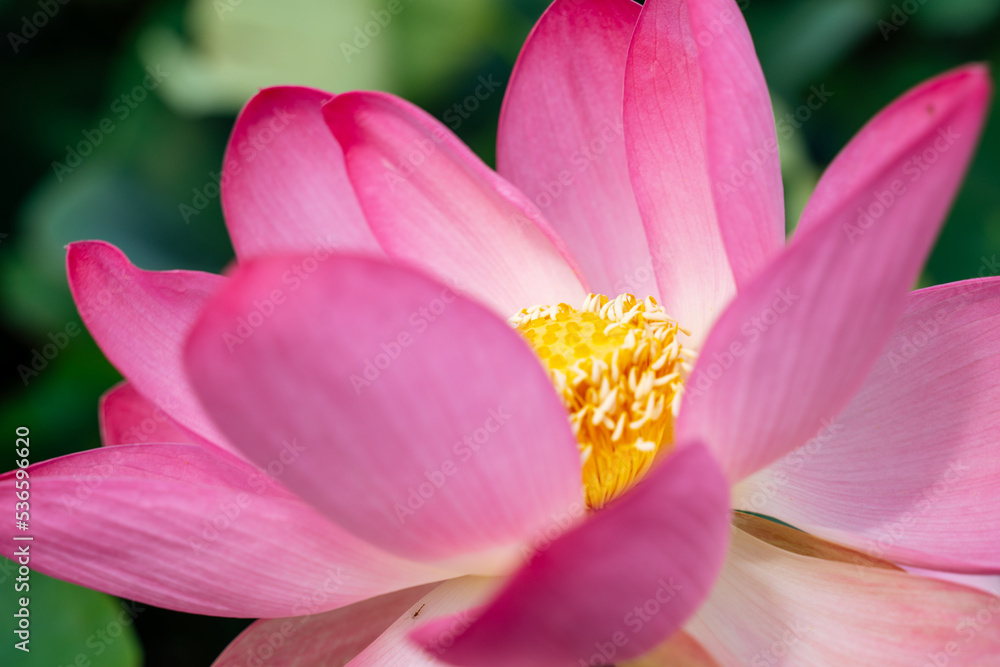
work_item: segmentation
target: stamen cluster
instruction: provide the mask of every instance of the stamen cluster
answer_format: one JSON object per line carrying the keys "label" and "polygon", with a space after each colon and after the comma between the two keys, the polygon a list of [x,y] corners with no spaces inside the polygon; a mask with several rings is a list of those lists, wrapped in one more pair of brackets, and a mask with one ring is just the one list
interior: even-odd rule
{"label": "stamen cluster", "polygon": [[649,469],[659,452],[667,450],[672,442],[672,424],[680,403],[688,362],[678,336],[684,332],[650,296],[642,301],[627,293],[612,300],[605,296],[590,294],[579,311],[566,304],[526,308],[510,319],[548,368],[555,387],[565,403],[579,445],[583,467],[583,479],[588,506],[596,510],[628,489]]}

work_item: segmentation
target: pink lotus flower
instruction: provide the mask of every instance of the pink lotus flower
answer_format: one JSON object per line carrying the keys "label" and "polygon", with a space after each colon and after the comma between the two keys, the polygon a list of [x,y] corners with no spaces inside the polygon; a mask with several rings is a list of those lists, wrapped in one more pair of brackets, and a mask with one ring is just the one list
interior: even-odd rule
{"label": "pink lotus flower", "polygon": [[[635,664],[911,665],[943,655],[952,664],[983,664],[1000,649],[996,599],[966,587],[904,573],[892,564],[974,573],[1000,572],[996,424],[997,280],[985,279],[909,292],[975,147],[991,88],[984,68],[974,65],[943,75],[904,95],[872,120],[829,167],[787,248],[775,133],[768,93],[741,13],[731,0],[701,2],[557,0],[531,34],[510,83],[499,132],[498,176],[425,112],[389,95],[274,88],[260,92],[240,115],[226,156],[222,203],[240,265],[229,278],[193,272],[141,272],[111,245],[74,243],[67,257],[71,286],[87,327],[127,381],[106,395],[100,413],[105,447],[32,466],[37,569],[83,585],[161,606],[204,614],[264,617],[231,645],[216,664],[319,664],[598,665],[647,656]],[[841,546],[741,513],[731,525],[729,485],[740,507],[773,515]],[[655,300],[587,298],[590,291],[651,293]],[[897,363],[893,341],[908,341],[915,352]]]}

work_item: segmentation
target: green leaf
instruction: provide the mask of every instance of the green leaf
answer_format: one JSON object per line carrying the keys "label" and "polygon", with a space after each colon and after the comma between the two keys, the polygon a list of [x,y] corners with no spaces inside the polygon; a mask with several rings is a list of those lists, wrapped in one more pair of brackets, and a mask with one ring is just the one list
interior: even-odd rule
{"label": "green leaf", "polygon": [[[142,613],[145,607],[51,578],[36,572],[30,572],[29,591],[17,591],[18,565],[6,559],[0,559],[0,586],[4,589],[0,599],[0,616],[3,620],[0,635],[3,639],[0,649],[0,664],[12,667],[22,665],[45,665],[55,667],[138,667],[142,662],[142,654],[134,628],[134,616]],[[14,633],[19,620],[13,615],[19,611],[21,597],[29,598],[28,612],[30,638],[28,654],[14,647],[19,640]],[[32,549],[41,548],[41,544],[29,543]]]}

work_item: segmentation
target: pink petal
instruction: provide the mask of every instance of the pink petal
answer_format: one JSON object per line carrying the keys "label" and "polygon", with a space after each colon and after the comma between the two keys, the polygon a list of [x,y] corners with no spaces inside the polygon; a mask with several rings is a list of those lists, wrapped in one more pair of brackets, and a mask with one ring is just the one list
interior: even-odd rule
{"label": "pink petal", "polygon": [[629,0],[556,0],[544,14],[526,42],[508,85],[499,127],[497,158],[499,172],[524,192],[547,217],[579,261],[593,291],[610,295],[628,292],[658,296],[646,237],[631,187],[625,153],[622,106],[626,56],[641,6]]}
{"label": "pink petal", "polygon": [[[281,480],[349,531],[390,551],[419,560],[449,559],[493,549],[514,549],[551,521],[551,515],[575,509],[582,516],[582,485],[578,449],[563,406],[541,364],[521,337],[491,312],[420,273],[384,262],[334,255],[294,285],[281,282],[300,258],[275,258],[246,264],[209,306],[187,345],[188,370],[205,405],[224,432],[261,466],[278,456],[287,440],[297,441],[299,450]],[[243,338],[234,328],[241,316],[257,328]]]}
{"label": "pink petal", "polygon": [[307,252],[316,248],[382,252],[364,218],[346,173],[342,151],[323,121],[321,106],[333,98],[332,94],[310,88],[287,86],[264,89],[251,99],[239,115],[227,148],[221,178],[222,204],[233,245],[240,259],[283,251]]}
{"label": "pink petal", "polygon": [[657,256],[656,272],[664,308],[700,341],[735,291],[734,281],[716,216],[707,154],[705,93],[687,3],[649,0],[643,6],[629,52],[625,78],[624,117],[625,140],[632,183],[653,255]]}
{"label": "pink petal", "polygon": [[105,242],[87,241],[69,244],[67,256],[67,270],[70,287],[79,312],[89,331],[108,359],[138,391],[164,413],[194,433],[227,449],[231,448],[205,414],[193,393],[181,364],[181,345],[206,300],[226,282],[221,276],[193,271],[146,272],[132,265],[120,250]]}
{"label": "pink petal", "polygon": [[910,293],[903,317],[899,320],[882,355],[853,401],[808,444],[746,482],[736,495],[741,508],[775,516],[806,531],[851,546],[878,558],[929,568],[1000,573],[1000,451],[996,448],[1000,413],[1000,388],[996,376],[1000,363],[1000,342],[995,333],[1000,325],[1000,279],[993,278],[939,286]]}
{"label": "pink petal", "polygon": [[[405,637],[415,625],[434,617],[463,611],[479,602],[496,587],[491,580],[475,577],[466,577],[397,592],[321,614],[291,618],[264,620],[254,623],[232,643],[214,663],[212,667],[242,667],[249,665],[298,665],[349,665],[353,667],[387,667],[442,666],[446,664],[432,658]],[[458,623],[469,617],[461,614]]]}
{"label": "pink petal", "polygon": [[[934,125],[912,125],[907,148],[881,156],[880,168],[864,167],[874,177],[842,193],[842,203],[824,219],[796,236],[786,251],[755,278],[740,294],[715,325],[686,384],[686,395],[676,429],[678,438],[700,438],[717,453],[732,481],[747,476],[800,446],[818,431],[823,420],[836,416],[857,391],[887,341],[959,184],[981,129],[990,89],[985,69],[973,68],[954,79],[947,105],[936,107]],[[893,188],[899,193],[875,224],[859,228],[856,210],[874,203]],[[913,156],[928,151],[939,155],[933,171],[914,183],[907,171]],[[935,149],[947,131],[958,136],[946,150]],[[908,107],[897,105],[893,107],[905,114]]]}
{"label": "pink petal", "polygon": [[[191,445],[124,445],[83,452],[39,463],[30,467],[32,568],[68,581],[145,603],[192,613],[226,616],[286,616],[324,611],[376,595],[441,578],[440,572],[384,554],[332,525],[309,506],[276,484],[269,475],[228,453]],[[13,508],[16,471],[0,475],[0,497]],[[267,471],[279,477],[285,465],[276,458]],[[17,543],[7,538],[4,554],[10,558]]]}
{"label": "pink petal", "polygon": [[734,0],[700,0],[686,3],[690,14],[691,32],[697,44],[697,58],[702,76],[706,130],[706,157],[719,228],[737,285],[742,286],[760,270],[774,254],[784,246],[785,232],[784,200],[775,124],[769,92],[748,30],[738,3]]}
{"label": "pink petal", "polygon": [[[931,135],[948,126],[941,120],[953,111],[970,88],[977,89],[983,94],[987,94],[989,73],[984,65],[975,64],[958,68],[931,79],[905,93],[870,120],[828,167],[819,182],[797,227],[797,233],[801,233],[830,216],[843,203],[844,193],[864,188],[868,182],[876,178],[887,156],[896,155],[920,159],[913,151],[913,138],[925,133]],[[921,163],[914,159],[907,174],[908,178],[925,171]],[[977,134],[975,129],[967,126],[963,139],[969,139],[968,134]],[[868,204],[874,205],[878,196],[873,192]],[[935,169],[926,175],[932,179],[939,171]]]}
{"label": "pink petal", "polygon": [[[860,553],[855,562],[814,558],[780,549],[734,527],[729,556],[714,591],[688,629],[725,667],[742,667],[746,665],[777,665],[820,667],[846,665],[877,665],[881,667],[908,667],[928,665],[991,665],[1000,651],[1000,599],[964,587],[911,575],[897,570],[867,567]],[[801,542],[815,539],[789,529]]]}
{"label": "pink petal", "polygon": [[728,488],[712,456],[701,446],[690,446],[674,454],[633,490],[591,517],[588,522],[558,538],[510,579],[500,594],[470,626],[451,643],[452,618],[434,622],[418,628],[412,637],[430,652],[455,665],[501,667],[507,665],[522,667],[614,663],[641,655],[668,639],[701,604],[710,589],[724,559],[729,528]]}
{"label": "pink petal", "polygon": [[430,585],[407,589],[362,601],[349,606],[323,613],[296,617],[258,620],[242,632],[213,663],[212,667],[243,667],[258,662],[262,665],[313,665],[346,664],[371,644],[410,608],[436,586]]}
{"label": "pink petal", "polygon": [[[441,666],[446,664],[432,658],[406,638],[415,625],[432,618],[463,611],[479,603],[495,589],[495,582],[486,578],[466,577],[446,581],[440,584],[417,587],[378,597],[325,613],[299,617],[263,620],[254,623],[235,640],[214,663],[212,667],[242,667],[258,660],[264,665],[349,665],[353,667],[386,667]],[[468,616],[460,613],[456,631]]]}
{"label": "pink petal", "polygon": [[418,264],[495,308],[505,318],[528,306],[544,303],[580,302],[585,294],[568,253],[526,197],[492,171],[438,121],[411,104],[387,94],[358,92],[340,95],[323,108],[327,122],[344,150],[347,168],[372,231],[390,256]]}
{"label": "pink petal", "polygon": [[126,444],[160,443],[196,444],[196,439],[180,427],[161,410],[138,393],[132,385],[127,382],[121,382],[102,396],[99,406],[99,417],[102,443],[106,446]]}

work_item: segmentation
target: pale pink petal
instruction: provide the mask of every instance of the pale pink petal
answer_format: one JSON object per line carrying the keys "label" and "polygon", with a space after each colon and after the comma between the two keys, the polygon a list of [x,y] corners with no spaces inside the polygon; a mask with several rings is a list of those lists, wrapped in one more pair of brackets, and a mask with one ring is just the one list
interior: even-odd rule
{"label": "pale pink petal", "polygon": [[[835,417],[855,394],[886,343],[960,183],[982,125],[991,85],[983,69],[972,69],[953,85],[947,104],[933,108],[934,124],[912,124],[907,147],[881,156],[880,168],[864,167],[873,177],[842,193],[841,205],[805,232],[797,234],[789,248],[747,285],[715,325],[687,382],[685,398],[677,426],[678,437],[702,440],[717,453],[731,480],[738,481],[803,444],[819,430],[823,420]],[[895,188],[897,195],[875,224],[860,229],[855,212]],[[912,157],[929,151],[939,156],[932,170],[914,182],[907,172]],[[953,142],[945,151],[936,151],[942,132],[953,132]],[[908,107],[896,105],[904,113]]]}
{"label": "pale pink petal", "polygon": [[784,246],[785,212],[776,130],[769,92],[748,30],[737,0],[699,0],[687,3],[701,73],[705,108],[707,164],[719,227],[737,285],[742,286],[760,270],[772,256]]}
{"label": "pale pink petal", "polygon": [[[305,667],[317,665],[347,665],[351,667],[408,667],[445,665],[411,642],[406,636],[415,626],[433,618],[464,611],[482,602],[496,587],[496,580],[474,577],[467,577],[392,593],[321,614],[257,621],[246,630],[213,662],[213,667],[243,667],[258,660],[264,665],[283,665]],[[455,618],[455,632],[460,632],[470,618],[466,613]]]}
{"label": "pale pink petal", "polygon": [[[495,592],[502,580],[482,577],[464,577],[444,582],[429,592],[403,613],[391,627],[347,665],[353,667],[444,667],[447,646],[466,630],[474,620],[472,609],[477,608]],[[444,622],[437,650],[426,651],[408,638],[414,628],[425,622],[432,623]]]}
{"label": "pale pink petal", "polygon": [[700,341],[736,291],[715,211],[707,156],[705,92],[687,3],[649,0],[643,6],[628,56],[624,95],[624,124],[626,148],[632,183],[653,255],[657,257],[656,272],[664,308]]}
{"label": "pale pink petal", "polygon": [[[102,447],[30,466],[31,510],[30,527],[32,568],[74,583],[145,603],[186,612],[222,616],[287,616],[324,611],[376,595],[442,578],[438,571],[385,554],[337,528],[308,505],[282,488],[266,473],[228,453],[192,445],[149,445]],[[14,507],[16,470],[0,475],[0,499]],[[268,472],[279,478],[286,467],[279,455],[268,466]],[[3,554],[10,558],[19,543],[7,536]]]}
{"label": "pale pink petal", "polygon": [[979,575],[955,573],[911,567],[906,566],[904,570],[918,575],[950,582],[980,590],[1000,598],[1000,576],[994,575]]}
{"label": "pale pink petal", "polygon": [[536,303],[580,302],[585,294],[567,250],[523,194],[488,168],[443,125],[420,109],[389,94],[359,92],[340,95],[324,107],[325,118],[344,151],[348,172],[374,234],[389,255],[427,268],[440,278],[486,302],[505,318]]}
{"label": "pale pink petal", "polygon": [[328,250],[382,252],[367,225],[346,173],[342,151],[323,121],[321,106],[335,95],[310,88],[288,86],[264,89],[251,99],[238,117],[228,144],[220,177],[223,209],[232,242],[240,261],[258,255],[286,251],[308,252],[318,247]]}
{"label": "pale pink petal", "polygon": [[411,607],[437,585],[432,584],[391,593],[320,614],[261,620],[254,622],[235,639],[213,663],[212,667],[244,667],[255,664],[292,667],[305,667],[336,664],[344,665],[378,638]]}
{"label": "pale pink petal", "polygon": [[192,432],[226,449],[232,448],[207,417],[192,390],[181,364],[181,348],[190,328],[206,300],[226,282],[222,276],[194,271],[145,271],[133,266],[119,249],[105,242],[87,241],[69,244],[67,256],[67,270],[70,288],[81,316],[89,331],[108,359],[138,391],[164,413]]}
{"label": "pale pink petal", "polygon": [[[840,667],[844,665],[907,667],[930,665],[991,665],[1000,651],[1000,599],[972,589],[880,567],[868,567],[860,553],[855,559],[827,560],[786,551],[735,528],[727,562],[711,596],[687,628],[725,667],[743,667],[747,665],[782,665],[790,667]],[[815,538],[785,528],[798,536],[794,539],[807,542]]]}
{"label": "pale pink petal", "polygon": [[131,384],[126,381],[115,386],[102,396],[99,405],[99,419],[102,444],[106,446],[126,444],[159,443],[197,444],[195,437],[179,426],[161,410],[139,394]]}
{"label": "pale pink petal", "polygon": [[903,317],[897,323],[882,354],[852,402],[803,447],[743,483],[736,495],[737,507],[777,517],[808,532],[852,546],[872,556],[928,568],[1000,573],[1000,452],[997,445],[1000,428],[1000,384],[996,381],[1000,362],[1000,279],[992,278],[939,286],[910,293]]}
{"label": "pale pink petal", "polygon": [[545,12],[524,46],[508,86],[499,125],[497,156],[498,172],[523,191],[553,225],[579,261],[592,291],[613,296],[625,292],[658,295],[648,244],[631,187],[626,160],[622,111],[626,56],[641,6],[629,0],[558,0]]}
{"label": "pale pink petal", "polygon": [[688,446],[673,454],[631,491],[591,517],[585,524],[557,538],[516,573],[469,628],[454,638],[452,618],[433,622],[416,630],[413,637],[431,653],[452,664],[470,667],[550,667],[554,665],[610,664],[636,657],[658,646],[680,628],[708,594],[724,560],[730,516],[728,490],[722,474],[710,453],[701,446]]}
{"label": "pale pink petal", "polygon": [[[985,65],[974,64],[952,70],[927,81],[904,94],[871,119],[825,170],[797,226],[797,233],[801,233],[828,217],[843,204],[844,194],[861,188],[878,176],[887,156],[898,155],[910,159],[903,181],[910,182],[914,177],[934,179],[939,169],[926,170],[937,162],[936,156],[929,155],[931,162],[913,151],[912,139],[922,133],[939,133],[942,140],[934,152],[939,154],[948,150],[952,144],[952,132],[977,135],[977,128],[955,126],[952,130],[942,121],[971,87],[981,89],[989,75]],[[876,203],[885,207],[877,192],[870,192],[869,206],[878,211]],[[860,210],[856,226],[864,228]]]}
{"label": "pale pink petal", "polygon": [[[296,440],[301,450],[281,481],[353,533],[392,552],[423,561],[471,556],[492,549],[514,549],[551,521],[551,516],[575,507],[582,516],[582,487],[579,454],[565,411],[543,367],[525,342],[492,312],[417,271],[370,259],[334,255],[294,285],[281,280],[302,258],[274,258],[245,264],[206,310],[187,346],[187,367],[202,400],[222,430],[261,466],[279,454],[285,441]],[[254,311],[256,327],[247,337],[237,337],[236,322]]]}

